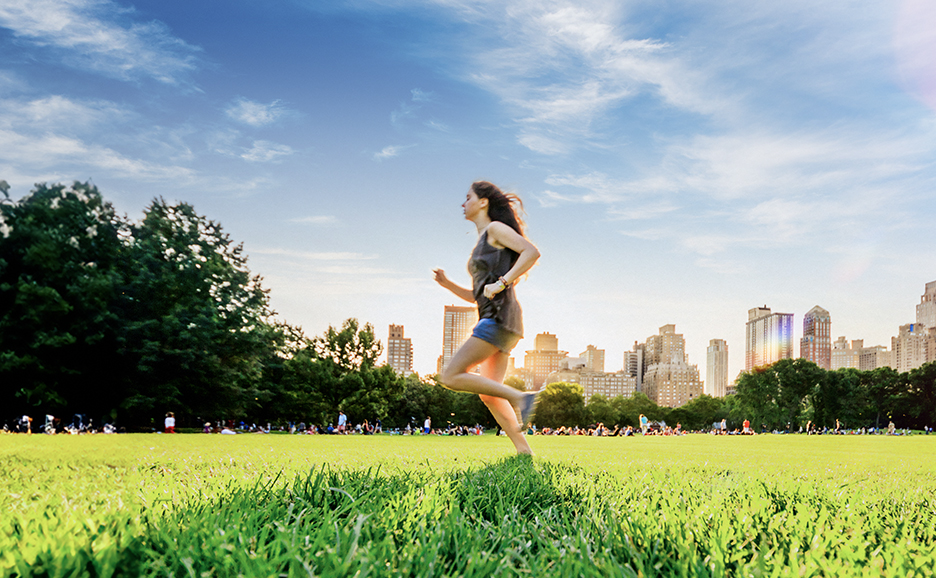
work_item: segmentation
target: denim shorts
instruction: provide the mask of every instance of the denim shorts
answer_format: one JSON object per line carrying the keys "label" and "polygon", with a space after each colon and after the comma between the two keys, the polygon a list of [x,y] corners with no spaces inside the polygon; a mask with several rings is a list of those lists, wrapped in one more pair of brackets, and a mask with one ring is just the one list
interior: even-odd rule
{"label": "denim shorts", "polygon": [[509,353],[517,344],[522,336],[506,330],[493,319],[489,318],[484,318],[479,320],[472,332],[472,336],[482,340],[495,346],[504,353]]}

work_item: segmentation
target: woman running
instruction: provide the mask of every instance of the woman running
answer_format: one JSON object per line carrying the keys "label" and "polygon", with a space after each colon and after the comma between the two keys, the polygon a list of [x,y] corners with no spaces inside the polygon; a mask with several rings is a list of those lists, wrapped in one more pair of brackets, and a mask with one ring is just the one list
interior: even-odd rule
{"label": "woman running", "polygon": [[[445,386],[453,390],[478,394],[521,454],[533,454],[521,430],[531,419],[536,400],[536,392],[522,392],[503,384],[510,352],[523,336],[522,313],[514,293],[513,284],[532,267],[541,254],[524,235],[523,223],[517,212],[523,208],[520,199],[512,194],[506,194],[488,181],[472,183],[463,206],[465,218],[476,225],[480,237],[467,265],[474,285],[472,289],[462,287],[449,280],[442,269],[434,269],[435,281],[465,301],[477,303],[479,320],[468,340],[459,348],[441,374],[440,379]],[[481,368],[481,376],[469,371],[479,364]]]}

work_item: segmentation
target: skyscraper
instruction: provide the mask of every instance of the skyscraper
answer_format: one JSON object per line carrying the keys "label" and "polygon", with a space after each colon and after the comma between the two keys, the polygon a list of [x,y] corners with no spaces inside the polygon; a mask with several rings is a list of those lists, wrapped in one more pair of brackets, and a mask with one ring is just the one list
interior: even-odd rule
{"label": "skyscraper", "polygon": [[437,364],[437,372],[441,373],[459,347],[470,337],[472,329],[478,320],[477,307],[445,306],[444,311],[443,346],[442,354],[439,358]]}
{"label": "skyscraper", "polygon": [[623,369],[626,374],[635,378],[636,382],[636,391],[641,391],[641,385],[643,373],[643,346],[635,342],[633,351],[624,351],[624,362]]}
{"label": "skyscraper", "polygon": [[918,368],[927,362],[927,341],[930,336],[930,332],[925,325],[918,323],[916,324],[907,324],[900,326],[898,336],[892,338],[891,354],[893,358],[891,367],[902,373]]}
{"label": "skyscraper", "polygon": [[749,310],[749,319],[746,325],[745,371],[749,371],[755,367],[771,364],[782,359],[793,358],[792,330],[793,314],[779,313],[772,313],[766,306],[761,308],[754,308]]}
{"label": "skyscraper", "polygon": [[413,373],[412,367],[413,363],[413,353],[411,339],[404,337],[404,327],[401,325],[391,325],[389,327],[389,333],[387,351],[387,362],[396,372],[405,377]]}
{"label": "skyscraper", "polygon": [[599,349],[593,345],[588,345],[585,351],[580,354],[580,357],[585,360],[585,367],[587,371],[604,372],[605,358],[605,349]]}
{"label": "skyscraper", "polygon": [[715,397],[725,397],[728,383],[728,348],[726,342],[721,339],[712,339],[707,349],[707,375],[705,383],[705,394]]}
{"label": "skyscraper", "polygon": [[803,324],[803,334],[800,345],[800,357],[816,363],[820,367],[827,370],[831,369],[831,323],[829,311],[815,305],[804,317]]}
{"label": "skyscraper", "polygon": [[936,281],[926,283],[924,293],[921,299],[921,303],[916,306],[916,323],[924,325],[928,328],[936,328]]}
{"label": "skyscraper", "polygon": [[545,384],[547,376],[551,373],[559,369],[561,360],[568,356],[568,352],[559,350],[557,336],[549,333],[541,333],[534,338],[534,349],[526,351],[523,367],[533,375],[533,388],[538,389]]}
{"label": "skyscraper", "polygon": [[675,333],[675,324],[661,326],[658,335],[650,336],[643,345],[645,371],[642,377],[641,391],[659,405],[670,407],[678,407],[702,394],[703,388],[697,365],[689,365],[685,350],[685,341],[683,335]]}

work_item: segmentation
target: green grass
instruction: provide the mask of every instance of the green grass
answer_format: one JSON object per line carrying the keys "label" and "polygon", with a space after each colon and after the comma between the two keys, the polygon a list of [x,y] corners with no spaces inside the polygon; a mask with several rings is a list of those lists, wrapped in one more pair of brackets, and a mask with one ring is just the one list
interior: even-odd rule
{"label": "green grass", "polygon": [[936,438],[758,436],[753,438],[696,436],[677,438],[534,438],[535,460],[514,457],[505,438],[151,435],[111,436],[0,436],[0,576],[632,576],[933,576],[936,563]]}

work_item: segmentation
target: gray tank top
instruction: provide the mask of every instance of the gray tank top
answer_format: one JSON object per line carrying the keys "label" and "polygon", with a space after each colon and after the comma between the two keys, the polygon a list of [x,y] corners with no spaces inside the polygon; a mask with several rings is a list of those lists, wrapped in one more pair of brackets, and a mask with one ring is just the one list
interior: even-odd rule
{"label": "gray tank top", "polygon": [[522,337],[523,332],[521,307],[516,299],[513,285],[496,295],[490,300],[483,295],[484,286],[495,282],[509,271],[519,258],[519,254],[507,248],[499,249],[490,245],[487,240],[487,229],[480,236],[479,240],[471,255],[468,266],[473,282],[473,294],[477,304],[480,319],[488,318],[493,319],[506,330]]}

